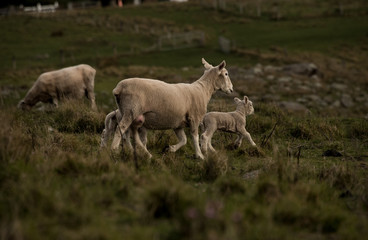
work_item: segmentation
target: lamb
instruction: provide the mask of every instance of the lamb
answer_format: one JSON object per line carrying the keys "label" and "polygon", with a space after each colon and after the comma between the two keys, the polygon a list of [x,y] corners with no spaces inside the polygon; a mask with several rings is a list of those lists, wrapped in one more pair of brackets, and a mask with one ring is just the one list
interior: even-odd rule
{"label": "lamb", "polygon": [[51,103],[55,106],[58,106],[58,101],[64,98],[68,98],[81,99],[85,96],[91,101],[92,109],[96,110],[97,109],[95,101],[94,86],[94,81],[96,70],[90,66],[85,64],[80,64],[80,65],[69,67],[54,71],[48,72],[41,74],[26,95],[24,99],[20,101],[18,107],[24,110],[31,109],[34,105],[40,101],[46,103]]}
{"label": "lamb", "polygon": [[[106,115],[105,120],[105,128],[102,133],[101,136],[101,142],[100,147],[106,147],[108,142],[111,138],[115,132],[119,122],[121,121],[122,117],[120,112],[117,108],[117,110],[113,111]],[[129,149],[133,150],[130,139],[131,132],[131,128],[129,128],[125,133],[123,136],[123,144],[126,143]],[[141,127],[138,131],[142,142],[144,146],[146,146],[147,140],[147,133],[145,128]],[[132,126],[139,126],[140,124],[141,123],[137,122]]]}
{"label": "lamb", "polygon": [[[223,60],[218,66],[214,67],[207,62],[202,57],[202,62],[205,68],[204,74],[196,81],[190,84],[185,83],[173,84],[169,84],[158,80],[139,78],[131,78],[120,81],[114,89],[113,92],[119,109],[122,114],[122,119],[115,133],[112,145],[112,150],[117,150],[121,139],[120,131],[125,133],[133,121],[139,118],[143,119],[143,126],[148,129],[158,129],[162,130],[169,129],[173,129],[180,142],[175,145],[169,146],[169,151],[175,152],[187,143],[187,139],[183,128],[189,126],[195,148],[195,154],[197,158],[205,159],[199,146],[198,128],[207,110],[208,103],[213,93],[219,89],[227,93],[233,92],[233,86],[225,68],[226,64]],[[137,145],[150,155],[140,140],[137,131],[133,129],[133,135]]]}
{"label": "lamb", "polygon": [[231,112],[210,112],[206,114],[203,120],[204,132],[201,136],[201,146],[204,153],[208,153],[207,152],[208,147],[212,152],[216,152],[211,143],[212,136],[216,130],[219,130],[238,134],[238,138],[236,140],[234,144],[237,149],[240,146],[244,137],[248,139],[252,146],[256,146],[249,133],[245,128],[246,124],[246,116],[250,115],[254,113],[253,103],[249,100],[247,96],[244,96],[244,99],[234,98],[237,107],[235,111]]}

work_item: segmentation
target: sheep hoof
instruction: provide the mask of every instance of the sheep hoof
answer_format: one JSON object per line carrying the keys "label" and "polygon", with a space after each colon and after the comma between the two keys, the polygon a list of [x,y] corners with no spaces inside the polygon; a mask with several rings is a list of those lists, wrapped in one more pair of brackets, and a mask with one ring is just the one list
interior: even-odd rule
{"label": "sheep hoof", "polygon": [[169,146],[168,149],[169,152],[176,152],[176,150],[175,146]]}
{"label": "sheep hoof", "polygon": [[203,154],[196,154],[196,158],[201,158],[199,159],[204,160],[204,158]]}
{"label": "sheep hoof", "polygon": [[119,146],[115,147],[111,147],[111,151],[114,152],[118,152],[119,148]]}
{"label": "sheep hoof", "polygon": [[170,147],[169,146],[165,146],[162,150],[161,153],[165,153],[170,152],[169,149],[170,151]]}

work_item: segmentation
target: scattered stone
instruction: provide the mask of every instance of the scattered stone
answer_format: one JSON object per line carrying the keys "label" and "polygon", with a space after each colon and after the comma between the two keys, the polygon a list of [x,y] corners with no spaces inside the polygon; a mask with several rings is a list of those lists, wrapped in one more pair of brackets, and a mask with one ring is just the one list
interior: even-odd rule
{"label": "scattered stone", "polygon": [[295,89],[300,93],[310,93],[311,91],[310,87],[302,85],[300,86],[299,86]]}
{"label": "scattered stone", "polygon": [[303,83],[298,79],[293,79],[293,84],[297,85],[301,85]]}
{"label": "scattered stone", "polygon": [[354,106],[354,103],[350,95],[346,94],[343,94],[341,99],[341,103],[344,107],[349,108]]}
{"label": "scattered stone", "polygon": [[275,78],[275,76],[273,75],[269,75],[265,78],[269,81],[273,81]]}
{"label": "scattered stone", "polygon": [[298,102],[302,104],[304,104],[308,102],[309,101],[305,98],[298,98],[297,101]]}
{"label": "scattered stone", "polygon": [[242,178],[248,180],[254,179],[258,177],[261,172],[261,170],[253,170],[255,171],[251,171],[244,174]]}
{"label": "scattered stone", "polygon": [[331,107],[339,108],[341,105],[341,104],[339,100],[335,100],[331,105]]}
{"label": "scattered stone", "polygon": [[365,102],[368,98],[368,96],[366,95],[363,95],[356,97],[355,100],[360,103]]}
{"label": "scattered stone", "polygon": [[277,72],[282,70],[282,69],[281,67],[277,67],[269,65],[268,65],[264,67],[264,72],[270,73],[271,72]]}
{"label": "scattered stone", "polygon": [[291,81],[292,79],[292,78],[288,76],[286,76],[278,78],[278,82],[283,83],[287,83]]}
{"label": "scattered stone", "polygon": [[335,83],[334,82],[331,86],[331,87],[333,90],[337,90],[342,92],[346,91],[347,87],[345,84]]}
{"label": "scattered stone", "polygon": [[323,85],[319,82],[316,82],[312,84],[312,87],[319,88],[323,87],[321,86]]}
{"label": "scattered stone", "polygon": [[303,113],[304,114],[308,113],[309,111],[305,106],[297,102],[287,101],[283,101],[279,103],[279,107],[289,112]]}
{"label": "scattered stone", "polygon": [[253,73],[256,75],[262,75],[263,74],[262,65],[258,63],[253,69]]}
{"label": "scattered stone", "polygon": [[318,73],[318,69],[316,65],[312,63],[296,63],[298,64],[293,64],[284,66],[282,69],[282,71],[295,74],[302,75],[310,76],[310,77]]}
{"label": "scattered stone", "polygon": [[321,98],[317,95],[308,95],[308,98],[312,101],[317,102],[321,102]]}
{"label": "scattered stone", "polygon": [[262,96],[261,99],[262,101],[271,102],[276,102],[280,100],[280,96],[276,94],[266,94]]}
{"label": "scattered stone", "polygon": [[330,104],[334,101],[333,97],[328,95],[324,97],[324,101],[325,101]]}

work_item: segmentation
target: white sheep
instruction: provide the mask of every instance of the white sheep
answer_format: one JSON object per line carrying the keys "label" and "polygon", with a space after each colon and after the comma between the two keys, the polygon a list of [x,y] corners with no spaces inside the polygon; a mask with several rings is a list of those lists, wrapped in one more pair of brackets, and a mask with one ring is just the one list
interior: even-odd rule
{"label": "white sheep", "polygon": [[246,124],[246,116],[250,115],[254,113],[253,103],[249,100],[247,96],[244,96],[244,100],[240,100],[239,98],[234,98],[237,107],[235,111],[231,112],[210,112],[205,115],[203,121],[204,132],[201,136],[201,146],[204,153],[207,153],[207,149],[209,149],[213,152],[216,152],[211,143],[211,140],[215,131],[219,130],[232,133],[237,133],[238,137],[234,144],[237,149],[240,146],[244,137],[248,139],[252,146],[256,146],[249,133],[245,128]]}
{"label": "white sheep", "polygon": [[[112,137],[116,130],[119,122],[121,121],[122,117],[120,112],[117,108],[117,110],[113,111],[106,115],[105,120],[105,127],[101,135],[101,140],[100,147],[106,147],[108,142]],[[130,128],[123,134],[122,141],[123,139],[123,144],[126,144],[131,151],[133,148],[130,139],[131,132],[131,128]],[[144,127],[140,127],[138,131],[142,142],[145,147],[147,143],[147,132],[145,128]],[[140,122],[135,122],[135,126],[140,126]]]}
{"label": "white sheep", "polygon": [[58,106],[58,101],[64,98],[82,99],[83,97],[87,97],[91,101],[92,109],[96,110],[97,108],[95,102],[94,85],[94,81],[96,70],[90,66],[85,64],[69,67],[54,71],[48,72],[41,74],[28,92],[23,100],[19,103],[18,107],[24,110],[32,108],[37,103],[40,101],[46,103],[51,103],[56,106]]}
{"label": "white sheep", "polygon": [[[233,86],[225,68],[226,64],[224,60],[218,66],[214,67],[201,58],[205,68],[204,74],[196,81],[190,84],[184,83],[174,84],[170,84],[157,80],[138,78],[132,78],[123,80],[119,82],[113,91],[119,109],[122,114],[122,118],[116,131],[112,145],[113,150],[118,149],[121,138],[120,130],[124,134],[133,121],[139,118],[143,120],[143,126],[148,129],[173,129],[178,137],[179,141],[176,145],[169,146],[169,151],[174,152],[187,143],[187,139],[183,128],[189,125],[195,148],[196,157],[203,159],[204,157],[199,146],[198,127],[206,112],[208,103],[212,95],[215,91],[220,90],[230,94],[233,90]],[[137,130],[133,130],[133,135],[137,145],[150,155],[148,151],[140,140]]]}

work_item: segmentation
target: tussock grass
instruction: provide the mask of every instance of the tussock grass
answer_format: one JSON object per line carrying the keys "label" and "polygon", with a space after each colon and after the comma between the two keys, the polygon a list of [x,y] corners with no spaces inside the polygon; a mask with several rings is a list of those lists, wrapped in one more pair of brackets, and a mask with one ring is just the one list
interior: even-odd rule
{"label": "tussock grass", "polygon": [[92,111],[89,107],[77,101],[69,100],[60,106],[60,110],[59,108],[58,111],[55,111],[55,118],[54,116],[55,125],[60,132],[81,133],[85,132],[88,133],[101,133],[104,128],[104,114]]}
{"label": "tussock grass", "polygon": [[[254,150],[245,142],[238,151],[224,148],[234,140],[224,134],[215,136],[217,143],[224,143],[218,149],[218,153],[200,161],[192,158],[194,151],[190,138],[188,144],[176,153],[163,152],[164,147],[176,141],[175,135],[170,131],[148,132],[148,147],[153,154],[152,160],[148,161],[142,156],[138,157],[140,169],[136,171],[131,153],[112,156],[108,149],[99,149],[99,126],[103,121],[102,113],[91,111],[88,106],[68,103],[50,111],[39,111],[21,112],[12,108],[0,111],[2,119],[1,138],[0,199],[1,219],[1,233],[8,238],[30,236],[37,238],[52,238],[59,236],[73,239],[86,238],[118,239],[124,236],[130,239],[147,238],[154,233],[161,238],[206,239],[210,237],[240,239],[245,237],[256,238],[261,228],[266,236],[276,236],[287,239],[290,234],[305,239],[309,236],[328,237],[350,237],[357,240],[366,231],[367,217],[358,213],[368,208],[365,186],[367,182],[365,160],[349,160],[348,156],[363,152],[366,144],[358,135],[350,140],[346,138],[347,134],[358,134],[355,129],[366,129],[360,120],[322,119],[311,116],[304,118],[284,115],[265,146]],[[252,132],[252,126],[256,126],[252,119],[248,128],[258,143],[264,134],[268,134],[276,120],[278,109],[265,105],[257,113],[260,124],[269,127]],[[343,150],[344,155],[338,158],[322,157],[322,149],[332,149]],[[292,130],[297,127],[308,130],[309,138],[291,135]],[[299,156],[288,154],[288,147],[303,145]],[[82,128],[75,127],[82,117],[88,119]],[[44,230],[43,225],[51,226]]]}

